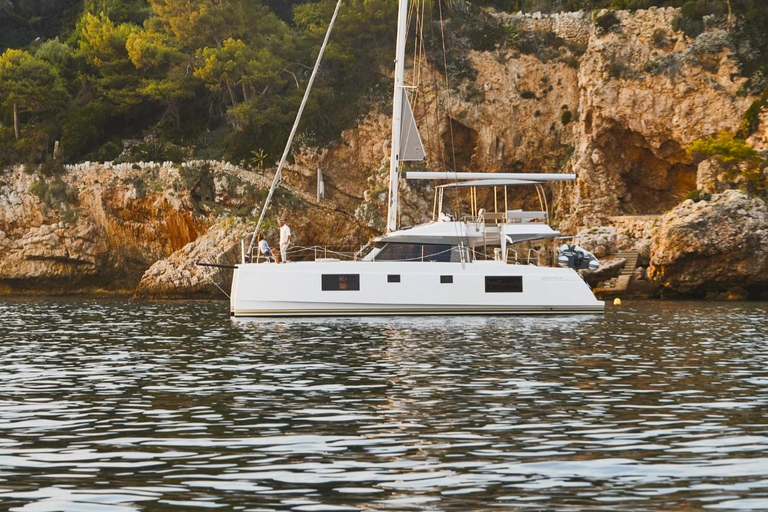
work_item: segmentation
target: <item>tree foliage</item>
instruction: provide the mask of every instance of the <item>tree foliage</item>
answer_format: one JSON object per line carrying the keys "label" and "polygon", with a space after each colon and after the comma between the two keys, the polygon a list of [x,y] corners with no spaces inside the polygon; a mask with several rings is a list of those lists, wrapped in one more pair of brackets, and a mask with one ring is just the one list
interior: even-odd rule
{"label": "tree foliage", "polygon": [[[191,154],[250,161],[259,153],[261,165],[270,164],[281,152],[336,2],[331,0],[0,0],[0,158],[3,162],[51,157],[52,141],[59,139],[65,160],[113,158],[121,154],[124,139],[143,139],[162,149],[143,154]],[[483,7],[525,12],[589,9],[631,9],[665,6],[681,7],[680,28],[694,35],[707,15],[725,16],[732,7],[731,46],[748,81],[743,92],[760,95],[768,83],[768,12],[762,0],[479,0],[473,3],[451,0],[441,7],[436,1],[427,4],[423,44],[431,61],[457,81],[475,76],[468,50],[533,52],[543,60],[564,57],[547,53],[541,46],[564,47],[563,40],[548,41],[543,33],[522,33],[517,24],[489,15]],[[389,109],[397,4],[396,0],[345,0],[300,128],[300,141],[322,144],[333,140],[372,108]],[[754,129],[756,114],[766,101],[761,101],[747,113],[740,137]],[[445,19],[447,60],[442,59],[443,41],[438,29],[441,12]],[[569,49],[568,58],[575,62],[578,52]]]}
{"label": "tree foliage", "polygon": [[717,137],[711,137],[694,141],[690,148],[690,152],[694,154],[698,153],[707,156],[712,156],[716,157],[725,164],[737,164],[743,162],[753,162],[759,159],[759,153],[743,141],[737,138],[725,131],[719,133]]}
{"label": "tree foliage", "polygon": [[729,169],[728,177],[731,181],[738,182],[747,193],[755,195],[764,195],[768,185],[764,171],[768,166],[768,161],[762,158],[761,154],[743,140],[736,137],[727,132],[723,131],[718,136],[694,141],[689,150],[692,155],[700,157],[715,157]]}
{"label": "tree foliage", "polygon": [[68,99],[68,95],[61,78],[53,65],[22,50],[8,49],[0,57],[0,97],[3,107],[13,109],[16,138],[19,138],[18,116],[22,113],[40,114],[46,112],[54,112],[64,107]]}

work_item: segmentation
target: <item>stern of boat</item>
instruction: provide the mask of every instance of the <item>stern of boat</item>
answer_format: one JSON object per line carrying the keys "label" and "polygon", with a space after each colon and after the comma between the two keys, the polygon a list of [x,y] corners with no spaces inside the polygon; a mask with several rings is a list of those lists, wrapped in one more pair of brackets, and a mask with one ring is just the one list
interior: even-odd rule
{"label": "stern of boat", "polygon": [[230,316],[236,316],[237,307],[236,303],[238,295],[238,291],[240,282],[240,271],[241,265],[236,265],[233,271],[232,284],[230,294]]}

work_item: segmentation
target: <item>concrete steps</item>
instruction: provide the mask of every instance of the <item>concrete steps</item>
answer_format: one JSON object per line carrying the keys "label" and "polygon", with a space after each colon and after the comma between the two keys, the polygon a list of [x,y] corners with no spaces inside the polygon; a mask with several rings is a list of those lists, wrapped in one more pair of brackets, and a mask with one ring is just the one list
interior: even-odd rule
{"label": "concrete steps", "polygon": [[637,251],[632,250],[630,251],[621,251],[615,254],[616,258],[622,258],[626,260],[626,262],[620,274],[611,288],[605,288],[600,290],[603,297],[610,296],[617,296],[626,292],[630,282],[634,275],[634,271],[637,265],[638,255]]}
{"label": "concrete steps", "polygon": [[628,251],[620,251],[616,253],[616,257],[625,259],[626,263],[620,275],[621,276],[630,276],[630,277],[634,275],[634,271],[637,266],[638,252],[634,250],[630,250]]}

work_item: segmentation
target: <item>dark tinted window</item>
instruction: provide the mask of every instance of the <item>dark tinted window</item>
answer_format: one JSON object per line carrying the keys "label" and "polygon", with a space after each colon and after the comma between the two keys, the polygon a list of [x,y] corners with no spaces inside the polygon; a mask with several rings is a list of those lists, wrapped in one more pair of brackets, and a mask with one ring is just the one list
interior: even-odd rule
{"label": "dark tinted window", "polygon": [[451,275],[441,275],[440,278],[440,282],[444,284],[448,284],[453,283],[453,276]]}
{"label": "dark tinted window", "polygon": [[329,275],[322,275],[322,291],[328,291],[343,290],[356,291],[360,290],[359,278],[359,274],[331,274]]}
{"label": "dark tinted window", "polygon": [[522,282],[522,276],[485,276],[485,289],[486,293],[520,293],[523,291]]}
{"label": "dark tinted window", "polygon": [[387,279],[389,283],[397,283],[401,282],[400,275],[388,275],[388,279]]}
{"label": "dark tinted window", "polygon": [[425,261],[450,262],[452,258],[452,247],[449,245],[430,245],[418,244],[396,243],[387,243],[375,257],[376,260],[387,261]]}

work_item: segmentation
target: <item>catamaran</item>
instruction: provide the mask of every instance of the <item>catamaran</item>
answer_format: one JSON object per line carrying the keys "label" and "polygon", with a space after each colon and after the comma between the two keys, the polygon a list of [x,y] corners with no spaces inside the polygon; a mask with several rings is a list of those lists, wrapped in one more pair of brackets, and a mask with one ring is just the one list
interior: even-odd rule
{"label": "catamaran", "polygon": [[[372,241],[366,253],[360,253],[350,260],[324,257],[282,264],[255,262],[246,255],[252,253],[253,239],[247,251],[243,245],[241,263],[235,266],[230,297],[230,312],[235,317],[289,316],[404,315],[578,313],[602,313],[605,303],[596,299],[589,287],[572,265],[557,267],[557,254],[530,244],[538,241],[545,246],[561,234],[549,226],[546,205],[539,211],[511,210],[497,207],[496,190],[513,186],[533,185],[538,189],[546,182],[575,180],[575,174],[446,172],[407,172],[404,179],[441,180],[447,182],[435,187],[435,205],[432,222],[407,228],[398,227],[400,170],[402,161],[424,160],[424,148],[414,120],[404,79],[405,48],[408,0],[399,0],[392,125],[387,226],[386,233]],[[453,188],[470,190],[470,214],[446,213],[443,208],[445,192]],[[258,230],[282,169],[303,108],[302,104],[254,235]],[[494,212],[478,208],[477,188],[494,189]],[[305,95],[306,99],[340,5],[339,0]],[[597,262],[592,258],[588,266],[595,269]],[[527,246],[522,252],[514,247]],[[541,190],[538,198],[545,199]]]}

